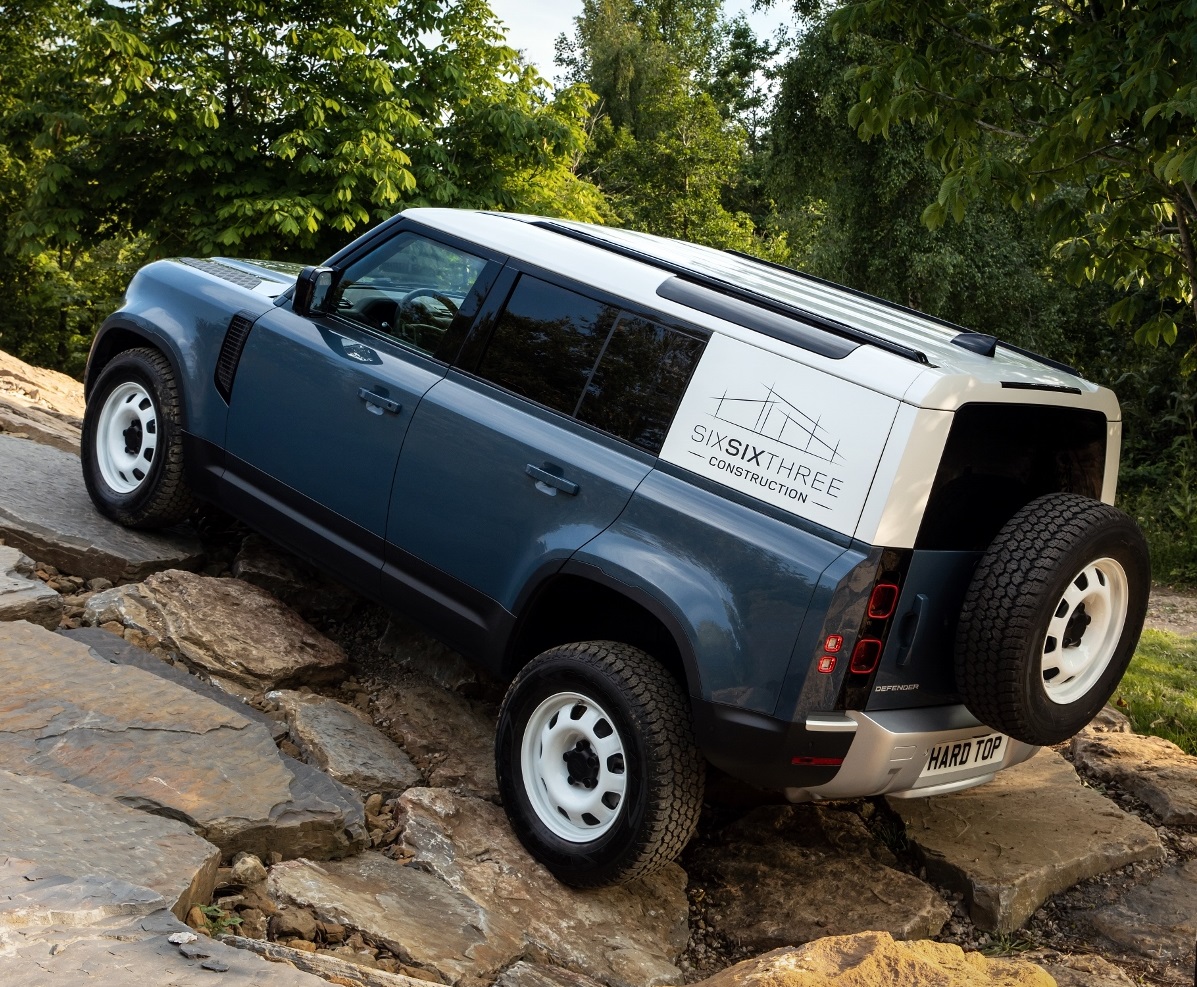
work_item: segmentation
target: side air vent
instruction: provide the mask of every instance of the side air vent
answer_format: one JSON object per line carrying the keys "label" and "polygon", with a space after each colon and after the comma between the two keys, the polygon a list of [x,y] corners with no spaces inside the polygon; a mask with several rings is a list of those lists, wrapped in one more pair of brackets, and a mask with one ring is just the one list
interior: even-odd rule
{"label": "side air vent", "polygon": [[239,312],[233,316],[228,327],[218,358],[215,371],[215,386],[226,402],[231,400],[232,389],[237,369],[244,347],[256,316],[243,312]]}

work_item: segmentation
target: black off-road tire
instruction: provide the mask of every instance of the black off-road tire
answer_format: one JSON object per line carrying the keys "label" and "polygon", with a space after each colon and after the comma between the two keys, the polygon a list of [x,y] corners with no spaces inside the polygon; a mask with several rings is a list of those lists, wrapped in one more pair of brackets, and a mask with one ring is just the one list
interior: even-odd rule
{"label": "black off-road tire", "polygon": [[[1136,521],[1111,506],[1076,494],[1058,493],[1038,498],[1016,513],[1001,530],[978,565],[965,598],[957,630],[955,668],[957,686],[966,705],[980,721],[1027,744],[1048,745],[1062,742],[1088,724],[1112,695],[1133,655],[1145,616],[1150,583],[1150,565],[1145,541]],[[1088,661],[1084,673],[1065,670],[1066,648],[1076,648],[1072,656]]]}
{"label": "black off-road tire", "polygon": [[[187,483],[184,471],[181,394],[170,364],[163,354],[151,348],[136,348],[119,353],[103,369],[88,400],[82,428],[81,461],[84,482],[92,501],[101,513],[127,527],[148,529],[173,525],[187,518],[198,504]],[[115,391],[127,384],[140,385],[152,401],[155,445],[152,461],[145,463],[144,476],[131,491],[116,489],[106,481],[101,463],[102,421],[106,404]]]}
{"label": "black off-road tire", "polygon": [[[563,882],[580,888],[623,883],[658,871],[680,853],[693,835],[701,810],[706,764],[694,741],[688,697],[678,683],[653,657],[630,645],[606,640],[562,645],[545,652],[524,667],[509,688],[500,710],[496,740],[497,772],[503,803],[517,836],[532,855]],[[622,747],[627,786],[610,826],[594,839],[567,839],[544,823],[540,813],[546,811],[544,799],[538,812],[528,791],[537,779],[525,779],[522,760],[530,718],[572,694],[580,695],[607,716]],[[569,774],[574,769],[561,766],[560,771]]]}

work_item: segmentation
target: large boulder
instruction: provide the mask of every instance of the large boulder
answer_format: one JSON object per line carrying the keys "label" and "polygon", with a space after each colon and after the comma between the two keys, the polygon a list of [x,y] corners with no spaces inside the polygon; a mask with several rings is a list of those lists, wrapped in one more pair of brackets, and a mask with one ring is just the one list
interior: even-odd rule
{"label": "large boulder", "polygon": [[382,793],[389,796],[421,784],[420,774],[403,750],[378,730],[364,714],[333,699],[315,694],[281,690],[268,693],[268,698],[277,704],[285,714],[291,740],[309,761],[338,781],[362,793]]}
{"label": "large boulder", "polygon": [[376,723],[404,748],[430,787],[450,789],[460,793],[499,801],[494,762],[495,709],[446,689],[422,675],[407,672],[395,684],[379,688],[375,714]]}
{"label": "large boulder", "polygon": [[0,397],[22,407],[55,412],[80,420],[84,414],[85,402],[82,383],[67,375],[56,371],[35,367],[6,352],[0,351]]}
{"label": "large boulder", "polygon": [[182,919],[193,905],[209,902],[215,884],[220,856],[218,848],[198,836],[180,821],[138,811],[77,787],[42,777],[24,777],[0,770],[0,929],[66,923],[80,925],[115,916],[150,913],[165,907]]}
{"label": "large boulder", "polygon": [[0,545],[0,621],[26,620],[50,629],[58,628],[63,612],[63,601],[59,594],[34,576],[35,566],[31,560],[13,547]]}
{"label": "large boulder", "polygon": [[1197,826],[1197,758],[1187,754],[1175,744],[1162,738],[1124,733],[1086,733],[1072,740],[1073,759],[1078,769],[1102,782],[1112,782],[1144,801],[1165,825]]}
{"label": "large boulder", "polygon": [[889,799],[890,805],[905,821],[908,837],[924,859],[929,878],[966,894],[973,922],[981,929],[1009,932],[1019,927],[1051,895],[1085,879],[1108,872],[1135,861],[1160,859],[1165,853],[1155,830],[1080,783],[1072,766],[1058,754],[1046,749],[1025,763],[999,773],[994,782],[956,794],[916,799]]}
{"label": "large boulder", "polygon": [[692,871],[700,873],[709,899],[710,916],[718,930],[754,952],[795,945],[823,937],[875,930],[890,932],[897,939],[918,939],[938,934],[952,913],[938,893],[919,880],[888,865],[896,862],[890,852],[877,845],[859,816],[848,810],[812,805],[788,807],[762,807],[723,831],[718,842],[703,846],[693,857]]}
{"label": "large boulder", "polygon": [[55,448],[0,433],[0,539],[37,560],[84,579],[105,578],[114,583],[137,579],[162,569],[198,567],[202,548],[196,539],[188,535],[133,531],[121,527],[97,513],[85,490],[78,457]]}
{"label": "large boulder", "polygon": [[337,681],[346,674],[346,657],[343,650],[266,591],[237,579],[210,577],[189,572],[173,570],[153,574],[142,583],[105,590],[88,598],[83,620],[94,627],[114,623],[156,639],[195,670],[201,671],[231,690],[247,694],[276,688]]}
{"label": "large boulder", "polygon": [[14,437],[25,438],[55,447],[74,456],[79,454],[81,435],[81,421],[76,418],[34,406],[28,406],[0,394],[0,433],[7,433]]}
{"label": "large boulder", "polygon": [[780,949],[737,964],[699,983],[703,987],[1056,987],[1052,977],[1035,965],[1018,960],[989,958],[977,953],[966,953],[957,946],[927,941],[898,942],[885,932],[865,932],[854,935],[823,938],[796,949]]}
{"label": "large boulder", "polygon": [[132,807],[184,821],[229,857],[242,850],[264,856],[277,851],[285,856],[334,857],[356,852],[365,845],[364,811],[359,800],[347,789],[308,766],[282,757],[265,726],[175,683],[132,666],[111,664],[95,655],[81,643],[24,622],[0,624],[0,768],[65,782]]}
{"label": "large boulder", "polygon": [[411,789],[399,799],[405,825],[401,843],[411,861],[405,866],[374,853],[318,866],[298,860],[273,867],[268,881],[273,894],[285,902],[315,909],[322,919],[361,931],[434,979],[453,984],[476,978],[489,981],[520,958],[538,958],[617,987],[650,987],[681,983],[681,973],[674,964],[688,940],[685,874],[675,864],[649,878],[619,887],[582,891],[564,886],[531,858],[514,837],[501,810],[488,802],[436,789]]}

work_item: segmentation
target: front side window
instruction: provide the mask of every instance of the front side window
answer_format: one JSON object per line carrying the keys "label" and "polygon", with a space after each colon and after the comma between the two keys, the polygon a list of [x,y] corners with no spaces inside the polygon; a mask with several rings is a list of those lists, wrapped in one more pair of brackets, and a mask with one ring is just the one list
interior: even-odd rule
{"label": "front side window", "polygon": [[404,233],[393,238],[345,270],[325,310],[339,317],[389,336],[429,354],[433,353],[486,265],[485,259],[412,233]]}

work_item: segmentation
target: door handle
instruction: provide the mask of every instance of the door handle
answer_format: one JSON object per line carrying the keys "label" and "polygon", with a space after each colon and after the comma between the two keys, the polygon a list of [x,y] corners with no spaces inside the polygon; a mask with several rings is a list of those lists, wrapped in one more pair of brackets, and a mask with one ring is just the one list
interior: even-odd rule
{"label": "door handle", "polygon": [[525,473],[537,481],[536,485],[537,489],[551,496],[555,496],[558,490],[570,496],[577,495],[580,490],[580,485],[546,469],[530,463],[525,466]]}
{"label": "door handle", "polygon": [[359,397],[366,402],[369,410],[376,414],[381,414],[384,410],[398,415],[402,408],[401,404],[363,387],[358,390]]}

